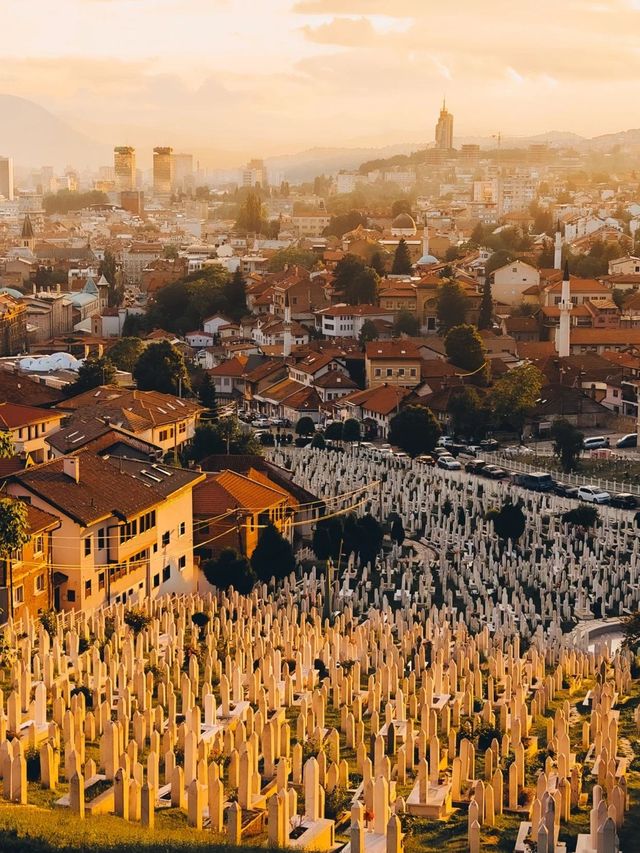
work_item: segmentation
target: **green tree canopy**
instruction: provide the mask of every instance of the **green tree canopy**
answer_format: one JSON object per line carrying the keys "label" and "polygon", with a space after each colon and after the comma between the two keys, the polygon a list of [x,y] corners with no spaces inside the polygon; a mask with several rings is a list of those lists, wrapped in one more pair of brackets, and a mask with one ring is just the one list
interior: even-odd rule
{"label": "green tree canopy", "polygon": [[351,443],[360,441],[361,437],[361,426],[358,420],[353,418],[349,418],[344,422],[342,438],[344,442],[348,442]]}
{"label": "green tree canopy", "polygon": [[245,455],[260,455],[261,448],[253,432],[241,428],[236,418],[230,417],[225,417],[214,423],[210,421],[198,425],[193,438],[185,453],[185,459],[200,462],[210,455],[218,454]]}
{"label": "green tree canopy", "polygon": [[107,358],[120,370],[131,372],[145,348],[143,343],[139,337],[122,337],[116,341],[108,351]]}
{"label": "green tree canopy", "polygon": [[326,427],[325,434],[325,439],[333,441],[342,441],[343,437],[343,425],[342,421],[334,421]]}
{"label": "green tree canopy", "polygon": [[263,216],[263,206],[259,194],[251,190],[247,195],[239,211],[236,223],[236,228],[241,231],[258,234],[267,232],[269,228],[269,224]]}
{"label": "green tree canopy", "polygon": [[391,444],[399,447],[404,451],[413,456],[423,453],[428,453],[434,449],[440,434],[440,428],[431,410],[421,405],[408,405],[392,418],[390,423],[389,440]]}
{"label": "green tree canopy", "polygon": [[[480,369],[485,362],[486,354],[482,340],[474,326],[463,324],[450,329],[445,338],[445,349],[447,356],[451,363],[469,373],[477,372],[482,373]],[[483,378],[486,377],[486,369],[483,374]]]}
{"label": "green tree canopy", "polygon": [[229,304],[229,293],[234,291],[228,287],[229,275],[224,268],[213,265],[163,287],[157,291],[147,310],[147,324],[149,328],[159,328],[182,334],[192,330],[202,328],[203,320],[217,312],[229,316],[233,306]]}
{"label": "green tree canopy", "polygon": [[163,393],[177,395],[184,393],[190,389],[190,381],[182,353],[167,341],[158,341],[147,346],[136,363],[133,372],[133,376],[139,390],[148,391],[154,390]]}
{"label": "green tree canopy", "polygon": [[496,381],[490,393],[491,406],[500,422],[509,424],[521,433],[526,419],[534,408],[539,398],[544,379],[543,374],[534,364],[524,363],[513,368]]}
{"label": "green tree canopy", "polygon": [[209,418],[215,418],[217,414],[217,396],[214,382],[209,373],[205,373],[198,390],[198,397],[201,404],[207,409]]}
{"label": "green tree canopy", "polygon": [[86,192],[73,192],[69,190],[63,189],[54,194],[45,196],[43,200],[43,205],[45,212],[49,215],[56,213],[66,214],[70,212],[84,209],[93,205],[106,205],[110,203],[108,197],[104,192],[93,190]]}
{"label": "green tree canopy", "polygon": [[563,471],[568,473],[576,469],[583,444],[584,434],[568,421],[562,418],[554,421],[551,428],[551,437],[553,441],[553,447],[554,453],[559,459]]}
{"label": "green tree canopy", "polygon": [[285,267],[298,266],[310,271],[318,264],[318,255],[313,251],[294,246],[291,246],[284,249],[280,249],[273,254],[269,260],[267,266],[268,272],[281,272]]}
{"label": "green tree canopy", "polygon": [[401,238],[396,248],[392,265],[392,275],[407,275],[411,273],[412,269],[412,263],[409,248],[404,238]]}
{"label": "green tree canopy", "polygon": [[324,236],[334,236],[341,239],[345,234],[354,230],[361,225],[365,228],[368,223],[367,216],[356,210],[350,210],[350,211],[332,216],[329,224],[324,231]]}
{"label": "green tree canopy", "polygon": [[492,415],[490,408],[485,400],[481,399],[476,389],[470,386],[462,386],[451,393],[448,405],[448,413],[450,417],[450,423],[453,434],[462,436],[468,439],[474,438],[478,440],[484,437],[491,423]]}
{"label": "green tree canopy", "polygon": [[370,320],[366,320],[362,325],[358,340],[362,347],[366,347],[366,343],[378,339],[379,333],[377,328],[374,322]]}
{"label": "green tree canopy", "polygon": [[491,285],[491,281],[489,277],[487,277],[483,286],[478,322],[478,329],[489,329],[491,326],[493,315],[493,302]]}
{"label": "green tree canopy", "polygon": [[225,302],[225,313],[232,319],[236,321],[240,319],[247,313],[246,296],[246,282],[239,266],[228,281],[223,284],[222,291],[222,295]]}
{"label": "green tree canopy", "polygon": [[393,333],[396,338],[403,334],[412,337],[420,335],[420,322],[416,315],[407,310],[401,310],[396,315],[393,328]]}
{"label": "green tree canopy", "polygon": [[375,304],[377,301],[379,278],[375,270],[370,267],[366,267],[361,271],[350,282],[345,291],[345,297],[348,303],[353,305],[358,304]]}
{"label": "green tree canopy", "polygon": [[508,499],[499,510],[495,509],[487,511],[486,517],[493,521],[495,533],[502,539],[505,540],[517,541],[523,534],[526,526],[526,518],[520,504],[514,504]]}
{"label": "green tree canopy", "polygon": [[283,537],[273,524],[268,523],[260,533],[256,547],[251,556],[251,565],[258,579],[266,583],[274,577],[279,581],[295,571],[296,562],[292,547],[289,541]]}
{"label": "green tree canopy", "polygon": [[337,262],[334,271],[334,290],[345,298],[348,290],[352,285],[353,280],[365,270],[365,264],[360,258],[352,254],[347,254]]}
{"label": "green tree canopy", "polygon": [[5,458],[12,458],[15,454],[15,450],[13,444],[11,431],[7,430],[0,430],[0,459]]}
{"label": "green tree canopy", "polygon": [[295,428],[296,434],[300,436],[306,436],[313,435],[315,431],[315,425],[311,417],[307,416],[303,416],[297,421]]}
{"label": "green tree canopy", "polygon": [[0,555],[6,558],[19,549],[29,541],[28,512],[26,503],[11,497],[0,497]]}
{"label": "green tree canopy", "polygon": [[401,198],[394,201],[391,207],[391,218],[394,218],[403,213],[413,216],[411,199],[407,198]]}
{"label": "green tree canopy", "polygon": [[116,369],[109,357],[95,356],[91,355],[85,359],[78,371],[77,379],[65,388],[66,393],[70,396],[74,396],[102,385],[110,385],[114,380]]}
{"label": "green tree canopy", "polygon": [[502,249],[493,253],[488,260],[485,266],[485,274],[488,278],[495,270],[504,266],[514,258],[513,253]]}
{"label": "green tree canopy", "polygon": [[257,580],[251,564],[247,558],[238,554],[234,549],[227,548],[221,551],[217,558],[205,561],[202,566],[204,574],[208,582],[220,590],[225,590],[232,586],[240,595],[249,595]]}
{"label": "green tree canopy", "polygon": [[104,275],[105,279],[109,282],[108,297],[108,303],[109,307],[116,307],[120,305],[123,299],[125,290],[124,286],[118,279],[115,255],[108,249],[105,249],[104,257],[99,267],[99,275]]}
{"label": "green tree canopy", "polygon": [[458,282],[454,281],[445,281],[439,289],[437,301],[437,311],[438,325],[441,332],[445,334],[452,328],[460,325],[465,322],[468,302],[467,298],[462,288]]}

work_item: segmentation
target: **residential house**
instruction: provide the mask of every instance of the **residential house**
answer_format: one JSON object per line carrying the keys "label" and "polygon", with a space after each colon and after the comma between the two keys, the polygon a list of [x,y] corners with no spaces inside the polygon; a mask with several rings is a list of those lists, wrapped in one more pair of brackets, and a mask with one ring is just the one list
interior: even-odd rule
{"label": "residential house", "polygon": [[32,461],[38,463],[43,462],[50,458],[50,452],[46,438],[59,429],[64,416],[61,412],[51,409],[46,409],[9,402],[0,402],[0,430],[9,432],[16,453],[30,457]]}
{"label": "residential house", "polygon": [[367,343],[365,351],[365,363],[366,383],[367,389],[376,385],[399,385],[407,387],[414,387],[420,383],[421,375],[421,361],[420,354],[415,344],[408,340],[403,339],[386,341],[374,341]]}
{"label": "residential house", "polygon": [[193,489],[193,514],[195,525],[194,548],[202,559],[210,559],[226,548],[232,548],[249,557],[255,549],[262,529],[269,523],[273,524],[280,533],[288,539],[292,538],[293,509],[294,504],[289,494],[259,472],[250,469],[246,474],[231,470],[224,470],[218,473],[207,473],[204,479]]}
{"label": "residential house", "polygon": [[142,439],[125,429],[112,423],[109,418],[95,417],[90,415],[88,410],[82,410],[79,415],[67,420],[59,430],[46,438],[51,452],[51,459],[86,451],[101,455],[120,456],[128,458],[152,461],[159,461],[164,453],[161,448]]}
{"label": "residential house", "polygon": [[134,435],[160,448],[165,453],[177,453],[192,439],[203,408],[195,401],[153,391],[130,390],[113,386],[101,386],[61,402],[57,406],[58,412],[106,419],[111,423],[125,429]]}
{"label": "residential house", "polygon": [[56,609],[91,612],[100,607],[116,603],[135,602],[170,593],[183,594],[195,591],[198,582],[193,560],[193,488],[205,478],[201,473],[145,461],[99,456],[85,452],[72,456],[63,457],[26,470],[11,477],[8,486],[9,493],[26,500],[34,507],[58,518],[61,524],[52,534],[52,556],[56,569],[53,580],[53,601]]}
{"label": "residential house", "polygon": [[[163,249],[161,243],[154,243],[134,242],[132,245],[123,251],[120,256],[124,281],[128,285],[141,285],[144,271],[151,263],[158,260],[162,254]],[[150,285],[147,280],[147,287]]]}
{"label": "residential house", "polygon": [[28,541],[18,550],[8,557],[0,558],[0,624],[4,624],[10,619],[17,622],[27,616],[31,619],[37,619],[38,615],[52,608],[53,604],[52,533],[61,525],[58,517],[26,503]]}
{"label": "residential house", "polygon": [[334,338],[358,338],[365,322],[370,321],[384,321],[393,323],[397,311],[370,305],[348,305],[344,303],[339,303],[315,312],[316,327],[325,337]]}
{"label": "residential house", "polygon": [[6,293],[0,293],[0,356],[15,355],[27,350],[27,317],[25,304]]}
{"label": "residential house", "polygon": [[339,406],[342,419],[355,418],[363,423],[368,435],[385,439],[388,437],[390,421],[399,411],[403,402],[411,393],[410,389],[397,384],[384,384],[357,391],[340,399]]}
{"label": "residential house", "polygon": [[540,273],[538,269],[520,260],[515,260],[493,271],[492,294],[494,300],[511,306],[519,304],[522,300],[523,292],[533,286],[537,287],[540,283]]}

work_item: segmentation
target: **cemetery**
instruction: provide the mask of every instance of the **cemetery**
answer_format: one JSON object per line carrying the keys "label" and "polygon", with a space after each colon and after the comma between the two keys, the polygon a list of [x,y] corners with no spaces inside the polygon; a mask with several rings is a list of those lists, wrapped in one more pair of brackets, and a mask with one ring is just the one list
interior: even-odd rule
{"label": "cemetery", "polygon": [[622,641],[621,619],[637,611],[640,600],[640,547],[632,513],[603,506],[597,518],[566,513],[576,506],[567,499],[429,467],[408,459],[373,458],[357,448],[342,454],[286,447],[271,450],[271,459],[290,470],[296,482],[325,502],[334,518],[350,512],[385,522],[396,513],[407,537],[387,540],[372,564],[362,566],[355,553],[320,560],[308,542],[298,553],[302,569],[281,581],[257,585],[248,596],[229,591],[141,600],[135,612],[121,604],[92,613],[69,612],[52,621],[8,622],[0,648],[0,849],[3,831],[47,840],[55,847],[163,844],[162,850],[233,845],[360,853],[515,851],[519,853],[632,853],[640,848],[640,660]]}

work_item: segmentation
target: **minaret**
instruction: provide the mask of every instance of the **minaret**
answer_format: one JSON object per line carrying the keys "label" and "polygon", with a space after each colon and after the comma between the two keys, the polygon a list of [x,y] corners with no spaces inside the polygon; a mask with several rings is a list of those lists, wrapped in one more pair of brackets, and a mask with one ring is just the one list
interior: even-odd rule
{"label": "minaret", "polygon": [[285,292],[284,320],[283,335],[283,356],[286,358],[291,355],[292,343],[291,320],[291,313],[288,292]]}
{"label": "minaret", "polygon": [[427,257],[429,254],[429,243],[428,222],[428,218],[425,212],[424,221],[423,235],[422,246],[422,257]]}
{"label": "minaret", "polygon": [[557,228],[555,238],[554,265],[554,269],[562,269],[562,238],[560,228],[560,224],[558,220],[557,224]]}
{"label": "minaret", "polygon": [[559,324],[556,334],[556,347],[559,357],[564,358],[570,356],[570,329],[572,304],[570,294],[570,278],[568,262],[565,262],[561,300],[559,304],[560,313]]}

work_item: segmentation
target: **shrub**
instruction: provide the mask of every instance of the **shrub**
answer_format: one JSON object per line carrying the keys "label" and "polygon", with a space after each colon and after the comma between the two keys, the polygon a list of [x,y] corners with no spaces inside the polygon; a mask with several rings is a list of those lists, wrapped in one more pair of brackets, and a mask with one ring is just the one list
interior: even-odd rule
{"label": "shrub", "polygon": [[136,636],[147,627],[151,620],[151,617],[138,608],[133,608],[125,612],[124,619],[125,624],[131,628]]}
{"label": "shrub", "polygon": [[348,791],[344,788],[336,786],[332,791],[327,793],[325,799],[325,817],[329,819],[336,820],[340,814],[348,809],[351,801],[351,796]]}
{"label": "shrub", "polygon": [[580,505],[562,514],[562,521],[569,524],[582,527],[588,529],[594,527],[600,518],[598,509],[594,506],[584,505]]}
{"label": "shrub", "polygon": [[57,617],[56,613],[52,608],[40,614],[40,622],[51,638],[55,637],[57,632]]}

